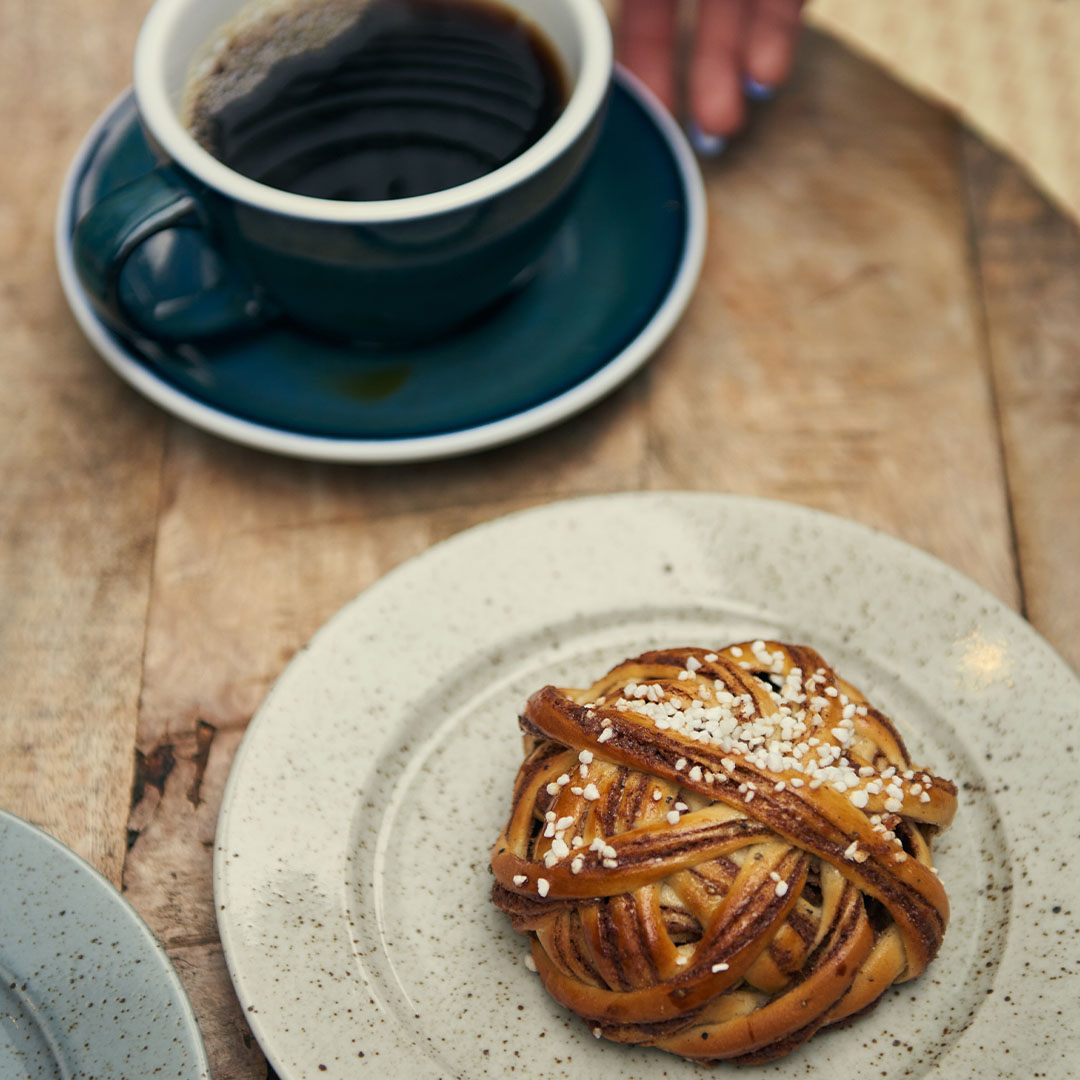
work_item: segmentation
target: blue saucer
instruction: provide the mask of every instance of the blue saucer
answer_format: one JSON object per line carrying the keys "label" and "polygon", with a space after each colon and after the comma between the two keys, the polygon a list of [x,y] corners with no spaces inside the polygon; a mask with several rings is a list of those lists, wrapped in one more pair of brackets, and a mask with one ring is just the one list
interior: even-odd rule
{"label": "blue saucer", "polygon": [[[73,270],[70,241],[74,225],[87,206],[154,166],[129,90],[113,105],[92,129],[71,167],[58,210],[57,253],[63,287],[81,326],[106,361],[127,381],[167,410],[206,430],[251,446],[296,456],[339,461],[399,461],[443,457],[505,443],[550,426],[597,401],[644,364],[673,327],[692,293],[702,261],[705,230],[704,196],[698,167],[678,127],[630,74],[616,74],[608,117],[572,210],[530,284],[481,321],[443,341],[402,350],[378,351],[329,342],[284,323],[210,344],[176,346],[146,337],[118,337],[95,316]],[[162,319],[194,319],[200,281],[229,275],[195,230],[177,229],[154,239],[128,261],[122,288],[156,298]]]}

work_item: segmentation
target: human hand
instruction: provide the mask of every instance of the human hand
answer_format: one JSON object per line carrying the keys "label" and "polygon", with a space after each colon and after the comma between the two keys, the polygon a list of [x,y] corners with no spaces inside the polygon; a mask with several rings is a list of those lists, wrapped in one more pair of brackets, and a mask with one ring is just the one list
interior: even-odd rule
{"label": "human hand", "polygon": [[[699,153],[714,155],[722,151],[729,137],[739,130],[746,119],[746,97],[759,100],[768,98],[790,73],[800,24],[799,15],[803,0],[699,0],[685,89],[691,139]],[[680,94],[676,69],[678,0],[622,0],[616,26],[617,51],[621,61],[644,81],[673,113],[677,111]]]}

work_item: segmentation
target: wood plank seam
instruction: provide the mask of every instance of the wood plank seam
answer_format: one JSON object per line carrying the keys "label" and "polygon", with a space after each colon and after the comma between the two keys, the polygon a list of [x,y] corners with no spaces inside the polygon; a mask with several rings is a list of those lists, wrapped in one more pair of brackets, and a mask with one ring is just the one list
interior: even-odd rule
{"label": "wood plank seam", "polygon": [[1028,617],[1026,585],[1019,541],[1018,525],[1015,515],[1015,493],[1003,428],[1004,420],[1001,404],[1001,390],[994,361],[994,346],[989,323],[979,230],[971,187],[970,176],[961,141],[958,147],[958,172],[961,180],[970,271],[974,290],[973,307],[976,315],[975,328],[979,338],[995,432],[1001,472],[1006,491],[1005,505],[1011,558],[1018,591],[1018,609],[1021,616]]}

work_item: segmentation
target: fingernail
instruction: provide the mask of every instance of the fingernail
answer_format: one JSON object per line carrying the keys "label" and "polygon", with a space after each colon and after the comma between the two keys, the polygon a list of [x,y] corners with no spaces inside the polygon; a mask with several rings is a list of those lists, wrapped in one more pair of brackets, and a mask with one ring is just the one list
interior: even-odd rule
{"label": "fingernail", "polygon": [[687,126],[687,132],[691,144],[697,153],[704,157],[715,157],[721,154],[727,146],[727,139],[723,136],[704,132],[696,122],[690,121]]}
{"label": "fingernail", "polygon": [[760,83],[749,77],[745,77],[743,84],[744,93],[749,99],[759,102],[770,101],[775,95],[776,89],[772,86]]}

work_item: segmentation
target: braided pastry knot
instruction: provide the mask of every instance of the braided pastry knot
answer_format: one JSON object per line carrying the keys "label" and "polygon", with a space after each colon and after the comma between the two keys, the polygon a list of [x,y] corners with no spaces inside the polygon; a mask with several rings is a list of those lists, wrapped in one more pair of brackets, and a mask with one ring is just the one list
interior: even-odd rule
{"label": "braided pastry knot", "polygon": [[515,782],[511,817],[492,850],[493,900],[531,940],[533,961],[546,988],[559,1002],[585,1019],[598,1037],[662,1048],[692,1059],[763,1062],[785,1055],[816,1033],[873,1006],[889,985],[919,976],[940,946],[949,916],[946,895],[932,868],[930,837],[952,820],[957,801],[954,785],[912,765],[893,724],[810,648],[756,640],[714,652],[693,647],[651,652],[621,664],[585,691],[546,687],[530,697],[521,720],[527,752]]}

